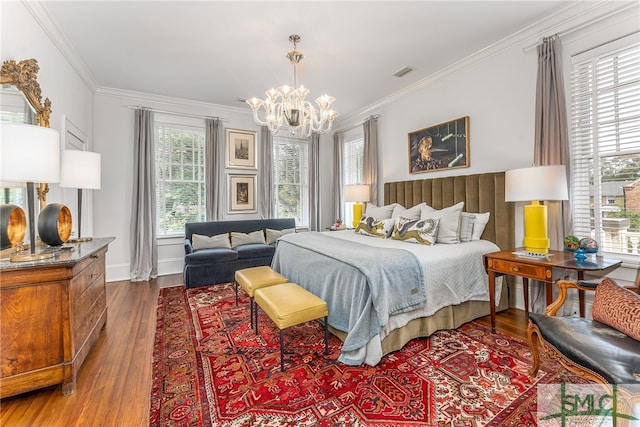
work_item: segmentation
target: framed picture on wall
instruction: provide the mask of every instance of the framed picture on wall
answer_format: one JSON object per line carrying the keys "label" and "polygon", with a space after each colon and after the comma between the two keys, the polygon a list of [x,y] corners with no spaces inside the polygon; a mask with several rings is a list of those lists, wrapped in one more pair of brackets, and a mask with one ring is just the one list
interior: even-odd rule
{"label": "framed picture on wall", "polygon": [[228,176],[230,200],[229,203],[229,214],[240,213],[253,213],[257,212],[256,203],[256,175],[229,174]]}
{"label": "framed picture on wall", "polygon": [[226,129],[227,151],[227,158],[226,167],[234,169],[252,169],[257,170],[256,163],[256,132],[233,129]]}
{"label": "framed picture on wall", "polygon": [[469,116],[459,118],[408,133],[409,170],[411,174],[456,168],[470,167],[469,150]]}

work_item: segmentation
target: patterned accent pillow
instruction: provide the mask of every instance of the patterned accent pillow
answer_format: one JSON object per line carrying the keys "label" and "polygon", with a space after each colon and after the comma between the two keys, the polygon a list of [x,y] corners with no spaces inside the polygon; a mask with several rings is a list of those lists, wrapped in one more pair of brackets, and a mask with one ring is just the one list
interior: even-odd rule
{"label": "patterned accent pillow", "polygon": [[640,295],[617,285],[613,280],[606,278],[598,284],[592,307],[592,319],[608,325],[636,340],[640,341]]}
{"label": "patterned accent pillow", "polygon": [[400,240],[428,245],[432,245],[436,243],[437,234],[438,232],[439,218],[418,219],[410,219],[402,217],[398,217],[395,221],[395,223],[392,234],[392,239]]}
{"label": "patterned accent pillow", "polygon": [[259,243],[266,244],[264,232],[263,230],[258,230],[250,233],[232,232],[230,233],[231,237],[231,244],[232,248],[242,245],[255,243]]}
{"label": "patterned accent pillow", "polygon": [[355,232],[364,235],[383,238],[388,238],[392,231],[396,220],[390,219],[385,219],[379,220],[371,216],[364,215],[355,230]]}

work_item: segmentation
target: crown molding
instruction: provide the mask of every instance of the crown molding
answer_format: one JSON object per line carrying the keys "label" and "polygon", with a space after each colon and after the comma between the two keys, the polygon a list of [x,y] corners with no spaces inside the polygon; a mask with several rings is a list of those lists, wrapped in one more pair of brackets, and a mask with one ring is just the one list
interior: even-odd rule
{"label": "crown molding", "polygon": [[43,1],[39,0],[34,1],[24,0],[22,2],[27,9],[55,46],[61,53],[92,92],[95,92],[98,86],[94,77],[71,44],[51,17]]}
{"label": "crown molding", "polygon": [[607,0],[596,2],[580,2],[566,7],[553,14],[530,25],[486,47],[399,90],[394,93],[337,120],[333,126],[337,128],[348,128],[350,123],[361,121],[363,117],[379,112],[386,105],[431,85],[442,78],[463,70],[512,48],[538,42],[544,37],[558,32],[563,28],[568,28],[599,20],[603,17],[610,17],[619,16],[631,9],[639,7],[637,2],[626,2]]}
{"label": "crown molding", "polygon": [[95,92],[96,95],[109,96],[123,99],[127,99],[127,102],[140,102],[142,104],[151,102],[157,105],[162,105],[166,107],[185,108],[196,110],[204,115],[211,114],[212,110],[219,114],[220,112],[238,114],[252,116],[251,110],[247,108],[233,107],[225,105],[217,104],[194,100],[147,93],[114,88],[98,87]]}

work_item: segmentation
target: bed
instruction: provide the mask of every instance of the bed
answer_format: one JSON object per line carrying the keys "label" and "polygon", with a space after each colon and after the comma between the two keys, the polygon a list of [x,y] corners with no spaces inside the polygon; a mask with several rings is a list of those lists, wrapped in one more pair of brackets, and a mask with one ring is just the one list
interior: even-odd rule
{"label": "bed", "polygon": [[[463,202],[465,212],[491,212],[480,241],[457,244],[439,244],[428,246],[358,235],[352,231],[305,233],[283,237],[278,245],[272,266],[292,281],[326,300],[329,306],[329,324],[331,331],[344,342],[340,361],[352,365],[363,363],[375,366],[384,355],[401,348],[411,339],[428,336],[439,329],[452,329],[472,320],[489,314],[487,282],[481,254],[514,246],[514,207],[504,201],[504,172],[384,183],[384,205],[398,203],[409,208],[423,202],[438,210]],[[499,290],[497,310],[508,308],[508,283]],[[384,286],[373,286],[380,276],[384,279]],[[384,267],[382,259],[389,260],[392,267]],[[413,269],[410,264],[419,264],[422,268]],[[389,302],[389,294],[395,297]]]}

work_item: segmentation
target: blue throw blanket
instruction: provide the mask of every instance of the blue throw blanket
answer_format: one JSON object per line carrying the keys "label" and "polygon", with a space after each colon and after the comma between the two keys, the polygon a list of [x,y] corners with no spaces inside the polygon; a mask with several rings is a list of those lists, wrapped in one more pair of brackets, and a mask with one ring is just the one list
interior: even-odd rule
{"label": "blue throw blanket", "polygon": [[390,316],[417,308],[427,299],[422,268],[416,256],[409,251],[363,245],[353,242],[333,239],[320,233],[309,232],[285,235],[280,239],[271,266],[293,282],[298,284],[326,301],[329,309],[329,325],[348,334],[342,348],[341,361],[348,364],[360,364],[363,360],[351,360],[344,353],[365,347],[371,337],[377,335],[388,321]]}

